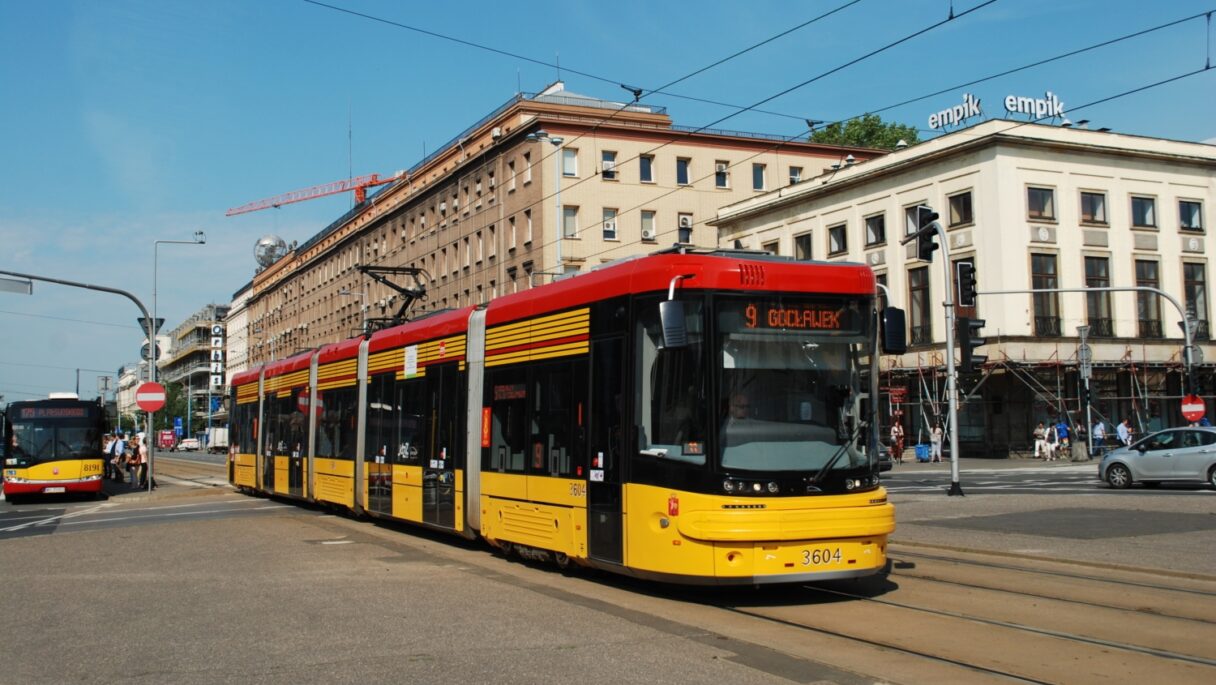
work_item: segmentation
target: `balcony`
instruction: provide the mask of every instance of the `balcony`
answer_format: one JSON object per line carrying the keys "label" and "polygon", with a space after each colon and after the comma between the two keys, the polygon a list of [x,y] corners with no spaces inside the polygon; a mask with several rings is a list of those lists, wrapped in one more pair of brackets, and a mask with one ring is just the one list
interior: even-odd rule
{"label": "balcony", "polygon": [[1114,326],[1113,319],[1109,318],[1091,318],[1087,321],[1090,328],[1089,335],[1096,338],[1101,337],[1114,337]]}
{"label": "balcony", "polygon": [[932,343],[932,332],[930,324],[920,326],[911,326],[910,345],[927,345]]}
{"label": "balcony", "polygon": [[1210,340],[1210,326],[1208,321],[1204,320],[1195,321],[1195,327],[1193,336],[1195,340]]}
{"label": "balcony", "polygon": [[1162,326],[1161,321],[1157,319],[1138,319],[1138,326],[1139,336],[1142,338],[1150,338],[1159,339],[1163,337]]}
{"label": "balcony", "polygon": [[1060,326],[1061,322],[1059,317],[1055,316],[1034,316],[1034,325],[1035,335],[1041,337],[1060,337],[1061,333]]}

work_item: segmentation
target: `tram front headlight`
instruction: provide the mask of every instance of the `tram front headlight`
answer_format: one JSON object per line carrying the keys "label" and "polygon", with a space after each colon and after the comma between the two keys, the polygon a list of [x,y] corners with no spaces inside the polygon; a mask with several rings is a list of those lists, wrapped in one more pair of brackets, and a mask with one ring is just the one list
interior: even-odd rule
{"label": "tram front headlight", "polygon": [[846,490],[853,490],[858,486],[858,482],[855,480],[850,478],[845,480],[845,486]]}
{"label": "tram front headlight", "polygon": [[774,482],[769,482],[767,485],[767,489],[769,493],[775,494],[779,492],[779,487],[778,483]]}
{"label": "tram front headlight", "polygon": [[758,482],[754,483],[753,482],[752,488],[753,492],[760,493],[762,490],[762,485]]}
{"label": "tram front headlight", "polygon": [[725,492],[729,493],[733,493],[735,490],[735,483],[729,479],[725,479],[723,483],[723,487]]}

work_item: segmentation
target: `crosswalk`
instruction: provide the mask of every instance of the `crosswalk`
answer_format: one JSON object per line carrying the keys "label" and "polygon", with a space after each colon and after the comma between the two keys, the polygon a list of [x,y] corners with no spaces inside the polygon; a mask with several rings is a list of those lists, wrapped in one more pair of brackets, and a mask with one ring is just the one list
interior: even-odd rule
{"label": "crosswalk", "polygon": [[[988,469],[960,470],[959,482],[965,493],[1055,494],[1092,495],[1105,495],[1119,492],[1112,489],[1098,478],[1097,466],[1096,462],[1074,465],[1029,467],[1010,469]],[[949,468],[900,472],[898,465],[895,470],[883,474],[882,484],[892,494],[940,493],[951,486],[951,473]],[[1166,484],[1154,489],[1135,487],[1130,492],[1141,494],[1216,496],[1216,490],[1201,484]]]}

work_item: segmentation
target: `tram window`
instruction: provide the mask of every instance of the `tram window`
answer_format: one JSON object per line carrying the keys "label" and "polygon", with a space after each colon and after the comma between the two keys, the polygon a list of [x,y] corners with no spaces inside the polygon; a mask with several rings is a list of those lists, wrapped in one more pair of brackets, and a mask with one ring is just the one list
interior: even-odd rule
{"label": "tram window", "polygon": [[700,465],[705,463],[707,393],[705,384],[702,311],[704,302],[699,299],[684,299],[688,346],[673,350],[662,350],[662,332],[657,298],[639,304],[635,336],[639,374],[636,423],[639,428],[639,448],[645,455]]}
{"label": "tram window", "polygon": [[428,453],[426,423],[424,419],[426,410],[425,399],[425,382],[422,378],[395,382],[395,392],[397,415],[394,435],[389,444],[396,445],[395,462],[416,465],[421,463],[422,455]]}
{"label": "tram window", "polygon": [[345,459],[353,459],[356,447],[356,437],[355,430],[357,419],[357,389],[352,387],[325,391],[323,409],[318,421],[317,445],[316,456],[323,457]]}
{"label": "tram window", "polygon": [[306,419],[306,415],[301,414],[298,410],[294,392],[288,392],[286,397],[270,396],[266,401],[267,452],[275,456],[289,456],[296,448],[296,441],[302,441],[302,431],[298,429],[302,421],[295,418]]}
{"label": "tram window", "polygon": [[526,370],[518,368],[497,369],[487,374],[487,392],[491,407],[491,445],[485,466],[489,470],[522,473],[525,469],[525,455],[528,445],[526,425],[527,401],[527,385]]}
{"label": "tram window", "polygon": [[573,477],[582,473],[585,459],[584,454],[586,410],[586,362],[561,361],[543,364],[531,369],[532,378],[530,403],[533,419],[533,433],[531,437],[531,472],[564,477]]}

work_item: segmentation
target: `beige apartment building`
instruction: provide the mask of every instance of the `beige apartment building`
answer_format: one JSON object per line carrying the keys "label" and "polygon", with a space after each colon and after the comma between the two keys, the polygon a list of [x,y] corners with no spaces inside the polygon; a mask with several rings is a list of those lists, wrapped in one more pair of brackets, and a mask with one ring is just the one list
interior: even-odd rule
{"label": "beige apartment building", "polygon": [[[604,101],[570,93],[558,82],[538,95],[516,95],[311,238],[256,274],[231,310],[244,321],[229,321],[229,355],[237,365],[255,364],[356,335],[395,314],[408,299],[425,292],[409,311],[413,314],[486,302],[498,295],[529,288],[564,274],[682,243],[711,248],[718,245],[718,231],[705,223],[722,207],[817,175],[834,165],[844,166],[883,155],[882,151],[836,147],[764,135],[676,127],[662,107]],[[373,278],[366,268],[416,268],[418,274],[390,273],[385,278],[415,291],[409,296]],[[233,348],[244,340],[247,350]]]}
{"label": "beige apartment building", "polygon": [[[917,225],[917,205],[934,207],[948,236],[951,277],[957,293],[957,263],[968,260],[975,267],[979,292],[1139,286],[1163,289],[1189,311],[1201,362],[1195,365],[1195,378],[1210,407],[1216,351],[1210,343],[1210,276],[1216,244],[1207,241],[1216,195],[1216,146],[1006,120],[991,120],[864,163],[853,164],[723,208],[714,221],[722,244],[766,249],[804,259],[845,260],[870,264],[890,293],[891,303],[907,310],[910,352],[883,360],[884,412],[901,412],[907,436],[922,436],[945,412],[945,271],[940,249],[931,264],[917,259],[916,243],[899,244]],[[1087,424],[1079,362],[1080,326],[1086,326],[1092,359],[1090,415],[1105,420],[1108,432],[1124,416],[1140,431],[1184,423],[1179,404],[1183,391],[1183,314],[1162,298],[1147,292],[1089,292],[981,295],[974,307],[956,307],[959,315],[983,318],[987,360],[980,371],[962,376],[959,388],[968,395],[961,412],[959,438],[972,453],[1002,454],[1028,448],[1035,423],[1062,418],[1079,428]]]}

